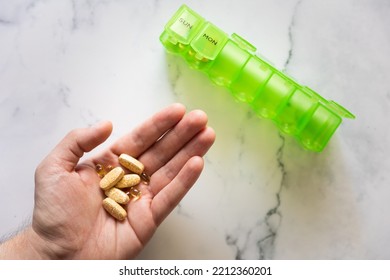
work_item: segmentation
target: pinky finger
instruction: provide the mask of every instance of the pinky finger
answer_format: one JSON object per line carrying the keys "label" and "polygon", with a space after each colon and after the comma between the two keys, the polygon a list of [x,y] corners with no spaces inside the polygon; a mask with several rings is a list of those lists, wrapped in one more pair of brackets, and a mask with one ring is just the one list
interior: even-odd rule
{"label": "pinky finger", "polygon": [[180,171],[175,178],[156,195],[153,199],[151,206],[152,213],[156,224],[159,225],[178,204],[191,188],[195,183],[199,177],[203,169],[204,164],[203,157],[195,156],[190,158]]}

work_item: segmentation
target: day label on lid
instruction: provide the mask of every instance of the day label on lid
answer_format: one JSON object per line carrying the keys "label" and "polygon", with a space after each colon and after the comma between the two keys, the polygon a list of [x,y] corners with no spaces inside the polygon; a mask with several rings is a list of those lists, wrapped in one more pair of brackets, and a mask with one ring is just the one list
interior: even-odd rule
{"label": "day label on lid", "polygon": [[195,35],[197,27],[202,21],[202,20],[203,19],[198,16],[193,14],[186,10],[185,9],[169,27],[170,30],[174,32],[177,36],[181,37],[182,44],[183,43],[189,43],[193,36]]}
{"label": "day label on lid", "polygon": [[202,56],[208,59],[213,60],[219,53],[224,46],[228,38],[227,34],[222,31],[209,22],[204,27],[198,34],[191,43],[192,48]]}

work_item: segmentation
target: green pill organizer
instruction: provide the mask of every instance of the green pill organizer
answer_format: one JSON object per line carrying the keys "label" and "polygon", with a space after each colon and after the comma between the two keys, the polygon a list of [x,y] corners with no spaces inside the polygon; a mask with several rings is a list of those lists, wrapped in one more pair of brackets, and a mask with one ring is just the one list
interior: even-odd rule
{"label": "green pill organizer", "polygon": [[333,101],[328,101],[311,89],[298,83],[284,73],[278,70],[265,60],[255,55],[256,48],[235,33],[230,36],[183,4],[169,21],[160,37],[162,43],[169,52],[183,56],[190,66],[207,74],[215,84],[228,88],[235,98],[250,105],[258,116],[272,120],[282,132],[294,136],[303,147],[312,151],[321,152],[324,148],[342,121],[342,117],[354,119],[354,115],[340,105]]}

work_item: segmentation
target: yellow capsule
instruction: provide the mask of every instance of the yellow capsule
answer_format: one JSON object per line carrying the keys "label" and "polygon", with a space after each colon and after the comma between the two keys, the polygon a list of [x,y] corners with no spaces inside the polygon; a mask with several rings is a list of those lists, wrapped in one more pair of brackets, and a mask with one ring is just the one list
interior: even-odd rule
{"label": "yellow capsule", "polygon": [[104,167],[102,167],[104,166],[100,164],[96,164],[95,169],[99,177],[102,178],[106,175],[106,171]]}
{"label": "yellow capsule", "polygon": [[120,189],[127,188],[135,186],[139,184],[141,179],[139,175],[137,174],[125,174],[122,179],[117,183],[115,187]]}
{"label": "yellow capsule", "polygon": [[112,199],[108,197],[103,200],[103,208],[112,216],[118,220],[121,221],[127,218],[127,213],[125,209],[119,204]]}
{"label": "yellow capsule", "polygon": [[138,200],[141,196],[141,193],[139,189],[132,187],[134,188],[132,188],[127,192],[125,193],[128,195],[132,197],[134,201]]}
{"label": "yellow capsule", "polygon": [[100,187],[104,190],[106,190],[113,187],[114,186],[121,180],[124,175],[124,170],[120,167],[116,167],[109,172],[101,179],[100,183]]}
{"label": "yellow capsule", "polygon": [[150,176],[144,172],[140,174],[140,178],[144,181],[145,184],[149,184],[150,180]]}
{"label": "yellow capsule", "polygon": [[130,199],[128,195],[126,193],[119,189],[115,187],[114,187],[105,191],[105,195],[120,204],[126,204],[128,203]]}
{"label": "yellow capsule", "polygon": [[144,169],[144,165],[141,162],[134,158],[129,155],[125,154],[121,154],[119,157],[119,163],[130,171],[139,175],[143,173]]}

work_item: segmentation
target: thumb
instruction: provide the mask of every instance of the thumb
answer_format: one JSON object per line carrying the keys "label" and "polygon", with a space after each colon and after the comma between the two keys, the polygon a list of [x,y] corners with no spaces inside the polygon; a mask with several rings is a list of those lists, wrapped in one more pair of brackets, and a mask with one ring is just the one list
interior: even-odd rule
{"label": "thumb", "polygon": [[68,133],[57,145],[47,157],[45,160],[46,163],[52,166],[60,167],[68,172],[73,171],[83,154],[92,150],[105,141],[110,135],[112,131],[112,123],[108,121],[104,121],[87,128],[81,128],[75,129]]}

